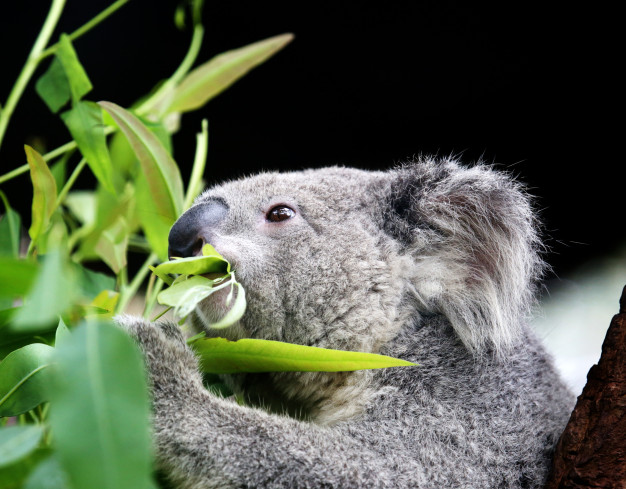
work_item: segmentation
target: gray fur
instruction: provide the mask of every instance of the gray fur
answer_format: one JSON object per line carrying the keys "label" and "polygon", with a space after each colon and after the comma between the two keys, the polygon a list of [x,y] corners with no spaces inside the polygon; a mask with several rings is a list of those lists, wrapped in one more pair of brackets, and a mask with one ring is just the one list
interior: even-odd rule
{"label": "gray fur", "polygon": [[[335,168],[281,174],[267,173],[220,185],[198,197],[195,206],[217,199],[227,204],[228,214],[209,231],[211,244],[231,262],[245,288],[249,304],[241,323],[219,333],[206,328],[224,312],[223,297],[213,297],[202,303],[194,318],[195,328],[231,338],[254,337],[331,348],[381,353],[417,362],[421,366],[345,373],[282,373],[228,376],[228,383],[246,399],[247,407],[215,396],[205,390],[193,356],[177,327],[170,323],[151,324],[128,316],[117,319],[137,340],[145,354],[154,400],[154,433],[159,466],[177,488],[273,488],[537,488],[545,480],[550,455],[574,402],[556,373],[550,359],[524,321],[532,304],[533,286],[542,269],[533,214],[523,189],[508,176],[481,165],[465,169],[453,161],[421,160],[387,173]],[[297,210],[295,218],[279,223],[266,222],[266,212],[279,203]]]}

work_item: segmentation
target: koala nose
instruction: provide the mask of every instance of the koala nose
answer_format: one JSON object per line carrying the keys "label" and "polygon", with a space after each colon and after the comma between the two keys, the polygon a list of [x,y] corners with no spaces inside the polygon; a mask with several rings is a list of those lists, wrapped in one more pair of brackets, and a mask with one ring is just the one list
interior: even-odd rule
{"label": "koala nose", "polygon": [[194,206],[185,212],[175,223],[171,229],[169,235],[169,246],[168,253],[169,257],[188,257],[200,255],[202,247],[213,240],[215,229],[225,217],[228,211],[228,207],[225,202],[217,200],[213,200]]}

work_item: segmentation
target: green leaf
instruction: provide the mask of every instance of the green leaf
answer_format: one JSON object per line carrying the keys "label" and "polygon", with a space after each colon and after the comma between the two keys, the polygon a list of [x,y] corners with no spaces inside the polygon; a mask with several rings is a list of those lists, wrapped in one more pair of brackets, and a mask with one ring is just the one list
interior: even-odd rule
{"label": "green leaf", "polygon": [[96,220],[96,194],[92,191],[75,191],[69,193],[65,199],[64,204],[83,225],[93,225]]}
{"label": "green leaf", "polygon": [[217,291],[224,287],[213,287],[214,281],[201,276],[193,276],[188,279],[174,284],[167,289],[158,294],[158,303],[174,307],[174,314],[179,317],[184,318],[195,308],[198,303]]}
{"label": "green leaf", "polygon": [[0,467],[6,466],[25,457],[30,453],[34,451],[43,435],[43,427],[36,425],[29,425],[27,426],[11,426],[0,429]]}
{"label": "green leaf", "polygon": [[203,248],[203,255],[193,257],[179,258],[159,264],[154,270],[157,275],[174,273],[174,274],[197,275],[208,273],[221,273],[225,275],[230,273],[230,263],[220,255],[212,246],[207,244]]}
{"label": "green leaf", "polygon": [[71,305],[75,295],[75,279],[70,268],[66,264],[65,260],[60,252],[56,251],[42,257],[43,263],[32,289],[25,300],[25,304],[15,317],[11,328],[17,331],[36,331],[58,321],[58,316],[62,313]]}
{"label": "green leaf", "polygon": [[15,416],[32,409],[48,399],[48,388],[53,375],[49,368],[54,350],[52,347],[37,342],[23,347],[10,353],[0,364],[0,417]]}
{"label": "green leaf", "polygon": [[67,162],[69,158],[73,153],[72,151],[68,151],[57,161],[49,168],[54,178],[57,188],[57,189],[62,188],[66,181],[67,175]]}
{"label": "green leaf", "polygon": [[128,226],[124,217],[120,216],[114,224],[103,232],[94,249],[102,260],[107,264],[117,276],[122,268],[126,267],[127,262],[126,251],[127,253],[129,231]]}
{"label": "green leaf", "polygon": [[28,456],[6,466],[0,467],[0,489],[24,489],[23,485],[28,476],[32,473],[34,468],[43,460],[50,456],[50,450],[38,448]]}
{"label": "green leaf", "polygon": [[94,102],[76,101],[70,110],[64,112],[61,117],[68,128],[78,147],[98,181],[110,192],[114,193],[112,165],[108,151],[101,108]]}
{"label": "green leaf", "polygon": [[125,333],[111,324],[90,322],[74,330],[71,339],[60,346],[56,356],[59,374],[51,402],[50,417],[57,454],[74,487],[96,489],[151,488],[151,442],[149,432],[150,410],[142,357],[134,343]]}
{"label": "green leaf", "polygon": [[138,118],[128,111],[117,105],[109,102],[98,103],[109,113],[126,136],[140,163],[142,172],[137,182],[137,210],[143,229],[150,244],[157,254],[162,260],[167,258],[167,238],[169,230],[182,211],[183,203],[183,190],[180,172],[176,164],[161,142]]}
{"label": "green leaf", "polygon": [[38,270],[37,264],[24,260],[19,260],[7,257],[0,256],[0,297],[6,297],[15,298],[25,295],[30,289],[33,283]]}
{"label": "green leaf", "polygon": [[58,347],[62,344],[67,341],[71,338],[71,333],[66,325],[62,319],[60,319],[55,333],[55,341],[54,343],[55,347]]}
{"label": "green leaf", "polygon": [[31,179],[33,186],[32,217],[31,227],[29,229],[29,234],[32,240],[36,241],[39,237],[47,228],[50,221],[50,217],[54,211],[57,192],[55,180],[42,156],[30,146],[26,145],[24,146],[29,167]]}
{"label": "green leaf", "polygon": [[87,93],[92,90],[92,85],[85,71],[82,66],[72,45],[70,38],[65,34],[61,34],[56,53],[56,57],[61,63],[69,84],[70,92],[72,99],[74,103],[81,99]]}
{"label": "green leaf", "polygon": [[67,475],[63,470],[57,458],[53,455],[44,460],[38,465],[35,468],[29,476],[21,489],[70,489],[69,481]]}
{"label": "green leaf", "polygon": [[71,97],[69,82],[61,61],[55,55],[48,69],[37,81],[35,85],[35,90],[47,105],[51,112],[55,113],[68,103]]}
{"label": "green leaf", "polygon": [[229,307],[228,312],[217,322],[209,324],[212,329],[222,329],[230,326],[238,322],[242,318],[246,308],[245,290],[237,281],[236,283],[233,272],[232,285],[231,290],[226,300],[227,307]]}
{"label": "green leaf", "polygon": [[93,299],[104,290],[110,290],[115,288],[115,278],[100,272],[96,272],[88,269],[81,265],[70,261],[69,266],[78,283],[78,288],[83,296],[89,299]]}
{"label": "green leaf", "polygon": [[7,255],[17,258],[19,256],[20,234],[21,218],[10,206],[8,200],[3,192],[0,190],[0,197],[4,204],[5,210],[5,214],[0,221],[0,254]]}
{"label": "green leaf", "polygon": [[283,34],[237,49],[220,54],[202,65],[191,71],[174,90],[171,103],[166,112],[184,112],[196,109],[202,106],[214,97],[226,89],[249,71],[266,60],[282,48],[293,39],[293,34]]}
{"label": "green leaf", "polygon": [[322,371],[333,372],[383,368],[398,366],[414,366],[414,363],[377,354],[326,349],[267,340],[251,339],[242,339],[234,342],[223,338],[200,338],[191,343],[192,347],[200,357],[202,369],[206,372],[221,374],[228,374],[244,372],[310,371]]}

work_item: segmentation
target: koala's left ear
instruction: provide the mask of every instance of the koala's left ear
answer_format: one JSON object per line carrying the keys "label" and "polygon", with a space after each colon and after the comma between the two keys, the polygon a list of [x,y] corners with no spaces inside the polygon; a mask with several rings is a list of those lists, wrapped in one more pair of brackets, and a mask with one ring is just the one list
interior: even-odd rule
{"label": "koala's left ear", "polygon": [[480,164],[466,169],[452,160],[421,160],[390,172],[387,186],[382,192],[382,226],[385,232],[400,242],[406,252],[413,256],[416,264],[413,283],[416,294],[426,310],[440,312],[447,316],[462,342],[473,352],[479,354],[490,350],[505,357],[508,349],[516,344],[521,335],[523,322],[533,301],[535,280],[542,274],[544,265],[537,252],[540,246],[534,217],[527,194],[510,176]]}

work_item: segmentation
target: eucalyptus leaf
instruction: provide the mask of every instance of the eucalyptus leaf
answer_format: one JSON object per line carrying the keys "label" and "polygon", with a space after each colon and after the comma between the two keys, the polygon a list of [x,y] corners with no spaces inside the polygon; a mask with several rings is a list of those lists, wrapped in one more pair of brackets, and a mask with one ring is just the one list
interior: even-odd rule
{"label": "eucalyptus leaf", "polygon": [[68,341],[71,336],[71,333],[63,320],[64,319],[60,319],[55,333],[55,341],[54,343],[55,347],[58,347],[66,341]]}
{"label": "eucalyptus leaf", "polygon": [[8,257],[0,256],[0,297],[16,298],[25,295],[31,288],[38,271],[38,267],[36,263],[29,261],[16,259]]}
{"label": "eucalyptus leaf", "polygon": [[61,63],[69,84],[70,92],[73,102],[79,101],[82,97],[92,89],[92,85],[87,75],[80,62],[69,37],[65,34],[61,34],[55,55]]}
{"label": "eucalyptus leaf", "polygon": [[246,372],[311,371],[320,371],[333,372],[383,368],[399,366],[416,366],[414,363],[377,354],[326,349],[267,340],[253,339],[241,339],[233,342],[223,338],[199,338],[189,344],[199,356],[201,365],[203,371],[218,374],[228,374]]}
{"label": "eucalyptus leaf", "polygon": [[149,431],[150,409],[143,362],[141,355],[131,338],[111,323],[89,322],[73,330],[70,340],[59,346],[57,356],[58,374],[50,409],[50,423],[55,435],[54,440],[60,462],[70,479],[73,487],[96,489],[128,489],[153,487],[151,476],[151,443]]}
{"label": "eucalyptus leaf", "polygon": [[67,266],[65,258],[58,250],[42,257],[43,262],[39,273],[31,290],[26,297],[24,305],[15,318],[12,324],[12,328],[17,331],[36,331],[58,321],[58,316],[62,313],[72,304],[76,290],[76,282],[71,268]]}
{"label": "eucalyptus leaf", "polygon": [[182,179],[178,167],[166,149],[156,136],[133,114],[119,106],[110,102],[98,103],[109,113],[126,136],[140,163],[142,172],[137,182],[137,210],[142,226],[151,245],[161,259],[167,259],[167,234],[171,226],[182,212],[183,204],[183,192]]}
{"label": "eucalyptus leaf", "polygon": [[25,426],[13,426],[5,427],[0,429],[0,467],[9,465],[25,457],[36,449],[43,435],[43,427],[36,425],[27,425]]}
{"label": "eucalyptus leaf", "polygon": [[15,416],[30,410],[48,399],[48,389],[52,376],[50,366],[54,349],[50,346],[39,343],[35,343],[23,347],[10,353],[0,364],[0,417]]}
{"label": "eucalyptus leaf", "polygon": [[60,115],[77,144],[80,151],[98,180],[109,192],[114,193],[112,165],[108,151],[101,108],[94,102],[76,101],[71,108]]}
{"label": "eucalyptus leaf", "polygon": [[8,200],[3,192],[0,190],[0,197],[4,203],[5,213],[0,219],[0,255],[7,255],[15,258],[19,257],[21,219],[18,213],[13,210],[10,206]]}
{"label": "eucalyptus leaf", "polygon": [[[155,273],[159,276],[162,274],[177,274],[196,275],[208,273],[221,273],[225,275],[230,273],[230,263],[222,257],[211,247],[215,252],[207,255],[174,259],[160,264],[155,269]],[[205,249],[211,245],[206,245],[203,249],[203,254]]]}
{"label": "eucalyptus leaf", "polygon": [[56,183],[44,159],[39,153],[26,144],[24,147],[30,171],[31,180],[33,187],[32,214],[32,221],[29,230],[29,234],[32,240],[36,242],[39,237],[47,228],[50,221],[50,217],[54,211],[57,194]]}
{"label": "eucalyptus leaf", "polygon": [[0,467],[0,489],[24,489],[24,484],[26,480],[37,466],[41,462],[50,456],[50,450],[46,449],[38,448],[25,457],[8,465]]}
{"label": "eucalyptus leaf", "polygon": [[[227,302],[228,312],[218,321],[209,325],[213,329],[222,329],[230,326],[238,322],[242,318],[246,308],[245,289],[237,282],[236,282],[233,274],[231,290],[226,302]],[[230,304],[234,299],[234,303]]]}
{"label": "eucalyptus leaf", "polygon": [[99,256],[111,269],[117,276],[127,264],[127,258],[126,254],[128,245],[128,227],[126,220],[123,216],[119,216],[115,223],[110,227],[103,231],[95,247],[95,250]]}
{"label": "eucalyptus leaf", "polygon": [[59,58],[55,56],[46,72],[38,79],[35,85],[35,90],[46,104],[52,113],[57,113],[71,98],[69,82],[62,63]]}
{"label": "eucalyptus leaf", "polygon": [[67,475],[62,468],[56,456],[51,455],[36,466],[23,485],[22,489],[70,489],[71,487]]}
{"label": "eucalyptus leaf", "polygon": [[196,109],[202,106],[214,97],[226,89],[252,69],[266,60],[282,48],[293,39],[293,34],[283,34],[233,50],[218,55],[190,72],[174,90],[167,112],[184,112]]}
{"label": "eucalyptus leaf", "polygon": [[218,290],[218,288],[213,286],[213,281],[201,276],[193,276],[188,279],[173,285],[158,294],[158,300],[160,304],[167,305],[175,308],[174,313],[177,317],[185,318],[196,306],[200,302]]}

